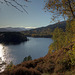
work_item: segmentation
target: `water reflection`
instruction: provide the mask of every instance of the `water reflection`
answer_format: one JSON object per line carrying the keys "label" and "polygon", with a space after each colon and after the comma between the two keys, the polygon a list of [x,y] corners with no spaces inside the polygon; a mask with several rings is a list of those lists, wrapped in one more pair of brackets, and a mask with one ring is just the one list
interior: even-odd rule
{"label": "water reflection", "polygon": [[26,56],[31,55],[32,59],[37,59],[37,58],[45,56],[48,52],[48,48],[51,43],[53,42],[52,39],[48,38],[36,38],[28,37],[29,41],[22,43],[18,45],[4,45],[0,44],[0,72],[4,71],[5,68],[7,64],[9,64],[12,60],[13,64],[16,64],[14,65],[21,63],[25,57],[28,57]]}
{"label": "water reflection", "polygon": [[6,63],[5,64],[6,61],[5,56],[5,52],[4,48],[2,44],[0,44],[0,72],[4,71]]}

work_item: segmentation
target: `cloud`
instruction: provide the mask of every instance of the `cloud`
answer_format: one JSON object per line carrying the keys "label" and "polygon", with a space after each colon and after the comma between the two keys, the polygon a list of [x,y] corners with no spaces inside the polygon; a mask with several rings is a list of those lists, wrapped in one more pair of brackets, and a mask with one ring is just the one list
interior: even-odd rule
{"label": "cloud", "polygon": [[31,29],[35,29],[37,27],[26,27],[24,28]]}

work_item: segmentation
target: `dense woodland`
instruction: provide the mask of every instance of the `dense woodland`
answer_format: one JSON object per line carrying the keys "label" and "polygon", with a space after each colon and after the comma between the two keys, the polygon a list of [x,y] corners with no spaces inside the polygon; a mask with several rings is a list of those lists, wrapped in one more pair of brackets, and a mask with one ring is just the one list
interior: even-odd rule
{"label": "dense woodland", "polygon": [[20,32],[0,32],[0,43],[7,44],[20,44],[22,42],[27,41],[27,37],[23,34]]}

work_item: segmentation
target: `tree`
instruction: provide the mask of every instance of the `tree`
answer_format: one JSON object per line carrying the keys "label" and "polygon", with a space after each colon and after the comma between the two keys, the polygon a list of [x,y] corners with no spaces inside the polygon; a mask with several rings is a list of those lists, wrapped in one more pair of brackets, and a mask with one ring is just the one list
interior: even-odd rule
{"label": "tree", "polygon": [[[69,43],[74,42],[75,42],[74,37],[75,39],[75,0],[46,0],[45,10],[46,8],[49,12],[53,13],[52,21],[53,20],[54,20],[58,18],[60,16],[64,16],[62,17],[67,16],[68,18],[68,22],[67,23],[69,27],[66,29],[65,39],[66,45],[68,41]],[[60,33],[56,34],[59,35],[59,34]],[[55,33],[54,36],[56,35]],[[55,41],[55,40],[54,39],[54,41]]]}
{"label": "tree", "polygon": [[32,58],[29,54],[29,56],[24,58],[23,61],[23,62],[26,61],[32,60]]}
{"label": "tree", "polygon": [[10,6],[10,5],[15,8],[21,12],[25,11],[27,13],[28,15],[28,13],[25,8],[26,7],[28,6],[24,5],[21,3],[23,1],[27,2],[31,2],[28,0],[20,0],[22,1],[20,2],[21,1],[13,0],[1,0],[0,3],[2,4],[6,3],[6,5]]}
{"label": "tree", "polygon": [[53,20],[57,18],[55,17],[58,17],[62,15],[62,16],[66,16],[66,14],[68,18],[71,19],[75,18],[75,0],[48,0],[48,3],[46,0],[45,10],[46,8],[49,12],[53,13],[53,19],[52,17]]}
{"label": "tree", "polygon": [[57,50],[59,50],[63,47],[65,46],[65,33],[62,29],[57,27],[57,29],[56,27],[52,34],[53,35],[52,40],[53,38],[53,42],[49,47],[49,52],[51,53]]}
{"label": "tree", "polygon": [[62,48],[64,45],[64,33],[62,29],[57,27],[57,29],[56,27],[53,33],[53,38],[52,38],[54,41],[54,45],[55,49],[53,50],[58,50]]}

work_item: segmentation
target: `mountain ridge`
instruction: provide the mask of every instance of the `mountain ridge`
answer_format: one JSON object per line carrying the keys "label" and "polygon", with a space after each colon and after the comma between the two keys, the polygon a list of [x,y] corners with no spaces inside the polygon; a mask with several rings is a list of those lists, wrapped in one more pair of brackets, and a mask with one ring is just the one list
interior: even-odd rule
{"label": "mountain ridge", "polygon": [[28,30],[25,28],[21,28],[19,27],[15,28],[11,27],[8,27],[4,28],[0,28],[0,32],[18,32]]}
{"label": "mountain ridge", "polygon": [[63,22],[60,22],[53,24],[43,27],[41,27],[29,30],[25,31],[24,32],[26,36],[39,37],[52,37],[52,33],[54,30],[54,29],[58,27],[59,28],[63,29],[64,32],[66,28],[66,21],[61,21]]}

